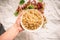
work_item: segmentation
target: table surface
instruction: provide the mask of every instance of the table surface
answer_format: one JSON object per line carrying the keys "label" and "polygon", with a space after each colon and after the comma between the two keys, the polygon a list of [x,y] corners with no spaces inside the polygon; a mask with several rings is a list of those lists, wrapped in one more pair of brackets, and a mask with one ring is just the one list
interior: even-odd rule
{"label": "table surface", "polygon": [[[54,3],[58,2],[55,0],[44,0],[45,4],[45,9],[44,13],[47,19],[47,24],[44,26],[47,28],[43,28],[36,32],[30,32],[24,31],[18,34],[18,36],[14,39],[17,40],[60,40],[60,11],[59,13],[60,9],[60,7],[59,9],[60,5],[59,7]],[[13,0],[12,1],[12,2],[10,1],[12,0],[9,0],[10,3],[9,3],[5,5],[4,4],[2,5],[1,6],[2,2],[1,1],[3,0],[0,0],[0,21],[4,26],[4,27],[6,31],[9,27],[10,28],[11,25],[15,22],[17,17],[16,18],[13,14],[15,11],[18,5],[16,2],[16,1]],[[7,1],[4,1],[5,4]],[[14,1],[14,3],[12,3],[13,1]],[[13,4],[11,6],[11,4],[11,3]],[[17,1],[18,3],[19,0]],[[54,2],[53,3],[53,1],[54,1]],[[9,5],[8,6],[8,4],[9,4]],[[13,5],[13,8],[12,6]],[[16,7],[15,8],[15,6],[16,6]],[[3,10],[3,8],[4,8],[4,9]]]}

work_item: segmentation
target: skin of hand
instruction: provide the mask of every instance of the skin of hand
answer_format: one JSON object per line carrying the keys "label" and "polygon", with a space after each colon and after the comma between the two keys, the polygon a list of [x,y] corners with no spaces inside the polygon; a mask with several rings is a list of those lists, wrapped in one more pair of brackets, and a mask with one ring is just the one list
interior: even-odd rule
{"label": "skin of hand", "polygon": [[20,24],[21,19],[20,19],[22,15],[22,14],[21,12],[18,16],[16,21],[15,24],[14,23],[10,29],[9,29],[4,33],[0,36],[0,40],[12,40],[16,37],[18,33],[23,31],[23,29]]}
{"label": "skin of hand", "polygon": [[21,12],[18,16],[16,21],[14,25],[13,26],[18,28],[19,32],[23,30],[22,26],[21,25],[21,18],[22,14]]}

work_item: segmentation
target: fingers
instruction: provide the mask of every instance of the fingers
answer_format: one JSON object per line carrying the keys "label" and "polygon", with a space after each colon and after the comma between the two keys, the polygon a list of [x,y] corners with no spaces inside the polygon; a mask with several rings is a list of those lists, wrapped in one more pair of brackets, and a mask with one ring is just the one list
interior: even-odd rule
{"label": "fingers", "polygon": [[21,25],[20,26],[19,30],[22,31],[24,30]]}
{"label": "fingers", "polygon": [[21,22],[16,21],[18,22],[14,24],[14,28],[15,26],[19,31],[19,32],[23,31],[23,29],[20,23]]}
{"label": "fingers", "polygon": [[23,31],[23,28],[19,25],[21,24],[17,25],[19,24],[14,24],[13,27],[17,29],[19,32]]}
{"label": "fingers", "polygon": [[22,16],[24,14],[24,10],[20,12],[19,11],[18,18]]}
{"label": "fingers", "polygon": [[18,15],[16,22],[18,23],[21,22],[21,18],[24,13],[24,11],[21,11]]}
{"label": "fingers", "polygon": [[20,13],[19,14],[17,18],[16,23],[16,24],[19,30],[20,31],[24,30],[23,29],[21,25],[21,17],[23,14],[23,12],[22,12]]}
{"label": "fingers", "polygon": [[16,24],[20,24],[21,20],[22,13],[19,13],[18,18],[17,16]]}

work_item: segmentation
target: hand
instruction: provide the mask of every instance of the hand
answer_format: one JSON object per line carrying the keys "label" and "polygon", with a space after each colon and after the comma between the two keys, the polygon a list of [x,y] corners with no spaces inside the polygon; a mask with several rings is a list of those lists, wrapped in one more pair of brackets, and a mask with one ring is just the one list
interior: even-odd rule
{"label": "hand", "polygon": [[18,16],[16,21],[14,25],[13,26],[15,27],[20,31],[24,30],[23,29],[21,25],[21,18],[22,14],[21,12]]}

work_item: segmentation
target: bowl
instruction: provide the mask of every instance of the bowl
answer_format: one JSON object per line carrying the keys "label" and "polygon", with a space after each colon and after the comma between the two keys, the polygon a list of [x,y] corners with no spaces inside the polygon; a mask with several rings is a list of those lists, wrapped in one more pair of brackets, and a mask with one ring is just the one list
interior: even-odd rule
{"label": "bowl", "polygon": [[[43,24],[44,21],[43,16],[40,11],[39,11],[35,9],[29,9],[22,11],[23,15],[21,17],[21,24],[23,29],[30,32],[34,32],[37,31],[42,28]],[[25,26],[22,21],[24,16],[26,13],[26,12],[30,12],[28,11],[35,11],[33,12],[37,11],[41,17],[41,23],[38,28],[31,30],[33,29],[30,29],[26,28],[26,24]],[[29,26],[29,25],[28,24],[28,26]]]}

